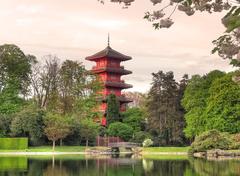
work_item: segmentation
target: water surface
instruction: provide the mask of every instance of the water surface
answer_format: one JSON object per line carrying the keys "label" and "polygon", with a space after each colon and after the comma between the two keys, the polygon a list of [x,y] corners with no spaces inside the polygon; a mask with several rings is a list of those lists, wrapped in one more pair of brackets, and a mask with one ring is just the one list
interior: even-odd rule
{"label": "water surface", "polygon": [[91,157],[82,155],[68,156],[59,156],[51,157],[47,156],[37,157],[0,157],[0,176],[240,176],[240,160],[216,161],[209,161],[202,159],[198,159],[176,156],[149,156],[144,158],[128,156],[109,156]]}

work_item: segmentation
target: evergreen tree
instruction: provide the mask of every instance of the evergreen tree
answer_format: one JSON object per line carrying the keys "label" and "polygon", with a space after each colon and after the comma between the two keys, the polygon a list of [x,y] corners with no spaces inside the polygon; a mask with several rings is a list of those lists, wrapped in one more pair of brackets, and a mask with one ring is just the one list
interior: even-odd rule
{"label": "evergreen tree", "polygon": [[119,100],[118,102],[117,98],[115,94],[109,94],[107,98],[107,106],[106,117],[109,125],[110,124],[114,122],[117,122],[121,120],[120,117],[120,113],[119,108],[120,110]]}
{"label": "evergreen tree", "polygon": [[178,83],[174,80],[174,76],[173,72],[169,72],[165,73],[161,71],[157,72],[158,73],[153,73],[153,79],[152,86],[148,95],[147,105],[148,113],[148,129],[155,137],[155,144],[160,144],[158,143],[169,145],[178,143],[182,143],[182,134],[178,131],[182,131],[183,125],[182,110],[180,107],[180,100],[179,96],[180,92]]}

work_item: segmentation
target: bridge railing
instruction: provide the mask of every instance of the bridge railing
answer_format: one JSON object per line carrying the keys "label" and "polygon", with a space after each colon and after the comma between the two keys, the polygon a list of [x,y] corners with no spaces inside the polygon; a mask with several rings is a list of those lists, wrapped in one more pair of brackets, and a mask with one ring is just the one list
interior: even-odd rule
{"label": "bridge railing", "polygon": [[130,148],[139,147],[140,145],[141,144],[130,142],[117,142],[113,143],[110,143],[109,142],[108,147],[121,147]]}
{"label": "bridge railing", "polygon": [[96,139],[96,145],[99,146],[104,146],[108,147],[110,143],[114,143],[125,142],[119,137],[104,137],[98,136]]}

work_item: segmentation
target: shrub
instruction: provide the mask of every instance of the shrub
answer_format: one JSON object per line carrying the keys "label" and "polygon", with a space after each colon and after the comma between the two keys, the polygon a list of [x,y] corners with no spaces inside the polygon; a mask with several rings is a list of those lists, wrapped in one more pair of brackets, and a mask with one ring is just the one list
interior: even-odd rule
{"label": "shrub", "polygon": [[142,131],[138,131],[140,132],[136,132],[134,135],[133,139],[131,140],[132,142],[141,143],[146,139],[151,138],[151,135],[149,133]]}
{"label": "shrub", "polygon": [[122,113],[123,117],[124,117],[123,119],[123,123],[124,123],[132,127],[134,131],[135,132],[136,132],[140,131],[144,129],[144,111],[142,109],[138,108],[129,108],[127,111]]}
{"label": "shrub", "polygon": [[28,138],[0,138],[0,150],[24,150],[28,148]]}
{"label": "shrub", "polygon": [[232,135],[234,142],[240,142],[240,133],[236,133],[238,134],[234,134]]}
{"label": "shrub", "polygon": [[143,143],[143,147],[149,147],[153,145],[153,141],[150,139],[145,139]]}
{"label": "shrub", "polygon": [[232,149],[240,149],[240,133],[236,133],[238,134],[233,134],[232,137],[234,142],[232,146]]}
{"label": "shrub", "polygon": [[109,136],[114,136],[119,137],[126,141],[127,141],[132,138],[133,132],[133,128],[129,126],[126,124],[119,122],[115,122],[111,124],[110,124],[107,132]]}
{"label": "shrub", "polygon": [[211,131],[207,131],[196,137],[190,148],[190,152],[202,152],[213,149],[230,149],[233,144],[233,141],[229,133],[222,133],[216,130],[209,130]]}

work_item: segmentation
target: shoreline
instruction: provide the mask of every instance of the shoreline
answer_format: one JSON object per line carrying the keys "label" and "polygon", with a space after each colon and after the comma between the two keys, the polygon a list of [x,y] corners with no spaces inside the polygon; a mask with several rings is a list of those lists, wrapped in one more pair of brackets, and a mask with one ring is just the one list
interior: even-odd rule
{"label": "shoreline", "polygon": [[[115,153],[98,153],[80,152],[0,152],[0,156],[41,156],[59,155],[106,155],[117,154]],[[142,155],[174,155],[178,156],[181,155],[185,156],[188,155],[187,152],[143,152],[139,154]],[[131,154],[131,152],[121,152],[118,154]],[[133,152],[132,154],[134,154]]]}

